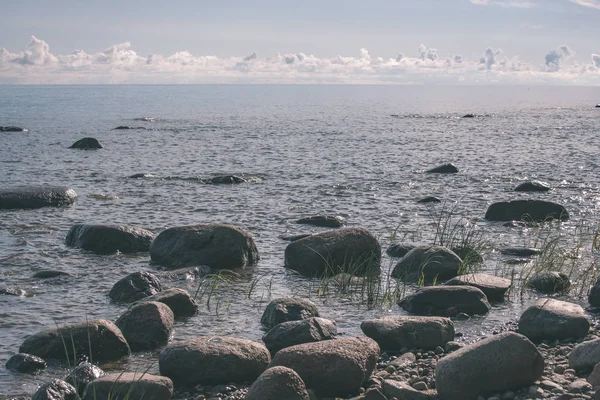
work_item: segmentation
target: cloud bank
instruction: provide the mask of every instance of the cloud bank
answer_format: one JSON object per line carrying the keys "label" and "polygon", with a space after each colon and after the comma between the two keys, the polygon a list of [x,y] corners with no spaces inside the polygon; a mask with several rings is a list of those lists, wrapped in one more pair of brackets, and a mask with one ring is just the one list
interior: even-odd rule
{"label": "cloud bank", "polygon": [[86,83],[282,83],[419,84],[426,83],[449,84],[548,84],[571,85],[600,85],[600,54],[591,54],[589,62],[581,64],[571,61],[575,52],[566,45],[551,49],[539,65],[529,64],[503,54],[502,49],[486,48],[479,59],[470,60],[459,54],[443,56],[441,52],[422,44],[409,55],[404,53],[389,58],[377,57],[370,54],[367,49],[361,49],[356,56],[339,56],[331,58],[323,58],[303,53],[277,54],[271,57],[262,57],[254,53],[245,56],[222,58],[214,56],[196,56],[187,51],[182,51],[169,55],[152,54],[146,57],[137,54],[128,42],[114,45],[102,52],[90,54],[80,49],[68,54],[54,54],[46,42],[33,36],[24,52],[12,53],[5,49],[0,49],[0,83],[61,84]]}

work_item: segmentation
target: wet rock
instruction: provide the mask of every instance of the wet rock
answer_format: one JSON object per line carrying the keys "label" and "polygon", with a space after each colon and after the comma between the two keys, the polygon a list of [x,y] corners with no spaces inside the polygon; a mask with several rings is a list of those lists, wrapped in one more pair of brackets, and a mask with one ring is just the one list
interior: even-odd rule
{"label": "wet rock", "polygon": [[527,286],[534,288],[540,293],[549,294],[565,292],[569,289],[571,285],[569,277],[565,274],[561,272],[549,271],[545,271],[531,278],[527,282]]}
{"label": "wet rock", "polygon": [[530,257],[538,255],[541,253],[541,249],[529,248],[503,248],[505,249],[500,249],[500,253],[506,255],[510,255],[520,257]]}
{"label": "wet rock", "polygon": [[393,316],[387,316],[382,318],[373,320],[369,320],[362,322],[361,329],[366,336],[370,337],[376,341],[382,351],[398,351],[404,348],[415,348],[429,350],[441,346],[454,339],[454,326],[451,320],[447,318],[437,317]]}
{"label": "wet rock", "polygon": [[451,316],[460,313],[465,313],[469,315],[482,315],[487,313],[491,308],[486,296],[480,289],[469,286],[434,286],[420,288],[413,294],[406,297],[399,302],[400,306],[411,313],[419,315]]}
{"label": "wet rock", "polygon": [[0,190],[0,209],[35,209],[45,207],[59,207],[70,206],[76,201],[77,195],[73,189],[65,187],[44,186],[36,187],[20,187]]}
{"label": "wet rock", "polygon": [[517,220],[535,221],[560,220],[564,221],[569,219],[569,215],[564,206],[552,202],[539,200],[515,200],[507,202],[500,202],[490,205],[485,215],[485,219],[489,221],[510,221]]}
{"label": "wet rock", "polygon": [[23,128],[19,127],[11,126],[0,126],[0,132],[28,132],[28,129]]}
{"label": "wet rock", "polygon": [[[23,342],[19,349],[19,353],[28,353],[45,359],[74,360],[91,359],[97,362],[114,361],[130,354],[130,349],[120,330],[112,322],[98,319],[80,323],[67,324],[58,328],[54,328],[43,331],[29,337]],[[69,345],[65,347],[63,339],[68,337]]]}
{"label": "wet rock", "polygon": [[456,246],[449,249],[454,252],[463,262],[463,264],[472,264],[483,263],[484,259],[480,252],[473,248],[469,247],[460,246]]}
{"label": "wet rock", "polygon": [[444,347],[444,351],[447,353],[449,353],[460,349],[465,346],[459,342],[451,341],[447,343],[446,343]]}
{"label": "wet rock", "polygon": [[26,295],[26,293],[24,290],[17,288],[3,287],[5,288],[0,288],[0,295],[7,295],[20,297]]}
{"label": "wet rock", "polygon": [[83,393],[87,384],[105,375],[104,371],[97,366],[88,362],[83,362],[73,369],[65,379],[65,381],[75,387],[79,395],[83,395]]}
{"label": "wet rock", "polygon": [[198,310],[198,306],[196,302],[186,290],[175,288],[170,288],[143,299],[144,302],[150,302],[154,301],[166,304],[170,308],[173,313],[175,318],[179,318],[192,316],[196,314]]}
{"label": "wet rock", "polygon": [[362,385],[370,376],[376,365],[379,354],[379,347],[372,339],[363,337],[345,338],[297,345],[283,349],[276,353],[269,367],[284,366],[292,369],[297,372],[308,388],[315,390],[319,397],[339,397],[356,395]]}
{"label": "wet rock", "polygon": [[591,306],[594,307],[600,307],[600,278],[598,278],[591,289],[588,295],[588,300]]}
{"label": "wet rock", "polygon": [[446,163],[446,164],[441,165],[426,171],[428,173],[441,173],[445,174],[452,173],[459,173],[458,168],[454,165],[450,163]]}
{"label": "wet rock", "polygon": [[174,315],[170,308],[165,304],[157,302],[143,302],[137,304],[126,311],[115,323],[120,330],[127,341],[132,351],[152,350],[167,343],[172,333],[174,325]]}
{"label": "wet rock", "polygon": [[307,319],[313,317],[319,317],[319,313],[315,304],[310,300],[297,297],[284,297],[282,298],[275,299],[268,304],[261,318],[261,324],[267,328],[270,329],[278,324],[289,321],[295,321]]}
{"label": "wet rock", "polygon": [[427,283],[432,283],[435,279],[439,282],[455,277],[457,274],[462,261],[456,254],[449,249],[441,246],[429,246],[425,245],[416,247],[405,255],[396,265],[391,274],[392,278],[402,279],[408,282],[417,282],[422,279]]}
{"label": "wet rock", "polygon": [[234,184],[245,183],[248,181],[242,177],[234,175],[224,175],[222,176],[216,176],[208,180],[208,183],[215,184]]}
{"label": "wet rock", "polygon": [[150,248],[150,254],[153,262],[172,268],[187,266],[206,265],[214,269],[235,269],[255,264],[259,259],[258,251],[250,234],[234,226],[221,224],[205,224],[201,225],[175,227],[164,230],[154,240]]}
{"label": "wet rock", "polygon": [[128,275],[117,282],[111,289],[109,293],[111,300],[117,303],[131,303],[152,295],[162,291],[162,286],[158,278],[152,273],[145,271],[140,271]]}
{"label": "wet rock", "polygon": [[311,317],[311,318],[295,321],[284,322],[276,325],[264,335],[262,339],[268,349],[273,354],[284,348],[300,344],[316,342],[326,340],[334,339],[337,334],[337,328],[335,322],[323,318]]}
{"label": "wet rock", "polygon": [[536,341],[544,339],[550,340],[572,338],[582,338],[586,336],[589,330],[590,324],[583,309],[579,305],[553,299],[539,299],[534,305],[530,307],[523,313],[518,322],[519,332],[532,340]]}
{"label": "wet rock", "polygon": [[465,347],[450,354],[439,360],[436,366],[435,373],[436,388],[441,399],[448,400],[458,400],[475,398],[479,395],[489,395],[527,386],[541,378],[544,368],[544,360],[542,355],[535,346],[524,336],[511,332],[506,332],[488,338]]}
{"label": "wet rock", "polygon": [[134,227],[117,225],[99,225],[77,224],[72,226],[68,233],[65,241],[67,246],[79,248],[93,252],[97,254],[112,254],[117,252],[126,253],[147,252],[154,237],[154,233],[144,229]]}
{"label": "wet rock", "polygon": [[466,114],[461,117],[463,118],[475,118],[475,115],[471,113],[467,114]]}
{"label": "wet rock", "polygon": [[102,149],[103,147],[96,138],[87,137],[82,139],[81,139],[72,144],[69,148],[76,149],[88,150],[97,149]]}
{"label": "wet rock", "polygon": [[51,382],[43,385],[33,394],[31,400],[79,400],[79,397],[75,388],[68,383],[64,381],[57,379],[53,379]]}
{"label": "wet rock", "polygon": [[139,173],[129,176],[130,179],[145,179],[154,178],[155,176],[151,174],[145,173]]}
{"label": "wet rock", "polygon": [[418,245],[410,243],[399,243],[397,244],[393,244],[389,246],[386,250],[386,254],[390,256],[391,257],[399,258],[403,257],[409,252],[418,246]]}
{"label": "wet rock", "polygon": [[244,400],[311,400],[304,383],[298,374],[292,369],[281,366],[277,366],[268,369],[260,375],[260,376],[252,385],[249,389],[247,394]]}
{"label": "wet rock", "polygon": [[506,293],[511,285],[511,281],[507,279],[487,274],[478,274],[467,274],[458,276],[444,283],[445,285],[456,286],[472,286],[478,288],[485,294],[489,301],[503,301]]}
{"label": "wet rock", "polygon": [[513,191],[520,192],[545,192],[551,190],[547,183],[535,180],[530,181],[526,181],[518,185]]}
{"label": "wet rock", "polygon": [[280,236],[281,239],[287,241],[293,242],[304,238],[313,235],[309,233],[307,234],[288,235],[284,235]]}
{"label": "wet rock", "polygon": [[417,203],[425,204],[428,203],[441,203],[441,201],[439,198],[432,196],[428,196],[417,201]]}
{"label": "wet rock", "polygon": [[132,119],[136,121],[150,122],[153,122],[157,119],[154,117],[141,117],[137,118]]}
{"label": "wet rock", "polygon": [[5,366],[7,370],[11,370],[23,373],[32,373],[46,368],[47,364],[42,358],[30,354],[22,353],[13,355],[6,363]]}
{"label": "wet rock", "polygon": [[313,216],[300,219],[295,222],[301,224],[311,225],[321,227],[325,227],[338,228],[343,226],[346,224],[346,220],[340,216],[320,215],[316,215],[318,216]]}
{"label": "wet rock", "polygon": [[595,367],[594,366],[600,362],[600,339],[592,339],[594,340],[585,341],[575,346],[568,356],[568,359],[570,367],[578,371],[588,371]]}
{"label": "wet rock", "polygon": [[341,273],[349,273],[356,276],[378,274],[380,270],[381,248],[376,238],[367,230],[360,228],[342,228],[331,231],[319,233],[291,243],[285,248],[285,267],[298,272],[303,276],[314,277],[331,276]]}
{"label": "wet rock", "polygon": [[151,400],[170,400],[173,394],[173,383],[168,377],[153,375],[146,373],[130,373],[126,372],[106,375],[95,380],[87,385],[82,400],[132,400],[136,399]]}
{"label": "wet rock", "polygon": [[113,129],[116,130],[145,130],[148,128],[144,127],[143,127],[123,126],[119,126]]}
{"label": "wet rock", "polygon": [[43,270],[36,272],[33,276],[33,278],[43,279],[47,279],[51,278],[67,276],[65,277],[72,277],[72,275],[66,272],[54,270]]}
{"label": "wet rock", "polygon": [[225,384],[223,383],[254,381],[267,367],[270,361],[270,354],[265,346],[251,340],[219,336],[203,336],[169,345],[159,355],[159,366],[161,375],[171,378],[176,385],[193,386],[199,384],[206,385]]}
{"label": "wet rock", "polygon": [[594,366],[592,373],[588,376],[587,381],[589,383],[594,387],[600,387],[600,363],[599,363]]}
{"label": "wet rock", "polygon": [[435,398],[427,394],[421,392],[413,388],[409,385],[405,383],[389,379],[385,379],[382,384],[382,390],[384,395],[389,399],[395,398],[405,400],[432,400]]}

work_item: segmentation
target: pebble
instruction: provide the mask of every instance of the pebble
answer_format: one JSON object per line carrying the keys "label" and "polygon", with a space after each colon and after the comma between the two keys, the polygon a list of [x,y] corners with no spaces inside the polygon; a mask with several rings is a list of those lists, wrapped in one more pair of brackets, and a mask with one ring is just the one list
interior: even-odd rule
{"label": "pebble", "polygon": [[592,388],[592,384],[591,386],[585,379],[578,379],[571,383],[567,389],[569,393],[576,393],[576,394],[589,392]]}

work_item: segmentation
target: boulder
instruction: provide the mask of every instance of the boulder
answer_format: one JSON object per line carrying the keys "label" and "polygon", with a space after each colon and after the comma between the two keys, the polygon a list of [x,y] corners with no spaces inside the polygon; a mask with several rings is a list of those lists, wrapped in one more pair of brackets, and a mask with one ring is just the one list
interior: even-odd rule
{"label": "boulder", "polygon": [[486,397],[492,394],[522,388],[532,384],[541,377],[544,369],[544,360],[542,355],[535,346],[524,336],[511,332],[496,335],[462,348],[442,358],[438,362],[435,370],[436,388],[441,399],[448,400],[476,399],[478,395]]}
{"label": "boulder", "polygon": [[11,126],[0,126],[0,132],[28,132],[28,129],[23,128],[19,127]]}
{"label": "boulder", "polygon": [[173,313],[175,318],[189,317],[195,315],[198,311],[198,306],[196,302],[186,290],[175,288],[170,288],[157,293],[141,300],[147,302],[155,301],[166,304],[170,308]]}
{"label": "boulder", "polygon": [[590,375],[588,376],[587,381],[589,383],[595,388],[600,387],[600,363],[599,363],[594,366],[594,367]]}
{"label": "boulder", "polygon": [[32,373],[46,368],[47,366],[46,362],[42,358],[29,354],[23,353],[19,353],[14,355],[6,362],[5,367],[7,370],[11,370],[23,373]]}
{"label": "boulder", "polygon": [[128,275],[117,282],[111,289],[109,293],[111,300],[117,303],[131,303],[155,294],[163,290],[159,279],[152,273],[145,271],[140,271]]}
{"label": "boulder", "polygon": [[[68,324],[58,328],[52,328],[38,333],[27,338],[19,348],[19,352],[31,354],[46,359],[71,360],[91,359],[97,362],[114,361],[130,354],[129,347],[119,328],[111,322],[104,320],[92,320],[87,322]],[[67,341],[69,346],[64,346]]]}
{"label": "boulder", "polygon": [[530,181],[526,181],[519,184],[513,191],[520,192],[545,192],[551,190],[547,183],[535,180]]}
{"label": "boulder", "polygon": [[77,195],[73,189],[65,187],[44,186],[38,187],[20,187],[0,190],[0,209],[35,209],[45,207],[59,207],[70,206],[76,201]]}
{"label": "boulder", "polygon": [[112,254],[118,252],[125,253],[148,252],[155,234],[144,229],[134,227],[117,225],[99,225],[77,224],[72,226],[68,233],[65,241],[67,246],[79,248],[93,252],[97,254]]}
{"label": "boulder", "polygon": [[316,215],[318,216],[313,216],[300,219],[295,222],[301,224],[311,225],[315,226],[322,227],[338,228],[344,226],[346,223],[346,219],[340,216],[322,215]]}
{"label": "boulder", "polygon": [[311,318],[295,321],[284,322],[276,325],[264,335],[262,339],[269,351],[273,354],[284,348],[300,344],[316,342],[326,340],[334,339],[337,334],[337,328],[335,322],[323,318],[311,317]]}
{"label": "boulder", "polygon": [[417,203],[425,204],[430,203],[441,203],[441,201],[439,198],[432,196],[428,196],[417,201]]}
{"label": "boulder", "polygon": [[551,271],[544,271],[535,276],[531,277],[527,282],[527,286],[531,287],[541,293],[548,294],[559,293],[567,291],[571,285],[569,277],[565,274],[561,272]]}
{"label": "boulder", "polygon": [[431,350],[439,346],[443,347],[446,343],[454,339],[454,326],[451,320],[447,318],[437,317],[395,316],[387,316],[382,318],[373,320],[369,320],[362,322],[361,329],[366,336],[370,337],[376,341],[382,351],[399,351],[403,348],[414,348],[418,349]]}
{"label": "boulder", "polygon": [[64,381],[58,379],[54,379],[49,383],[45,384],[39,387],[39,389],[32,396],[31,400],[79,400],[79,397],[75,388],[68,383]]}
{"label": "boulder", "polygon": [[81,139],[72,144],[69,148],[76,149],[88,150],[93,149],[102,149],[103,147],[96,138],[87,137],[82,139]]}
{"label": "boulder", "polygon": [[388,400],[393,398],[405,400],[432,400],[435,398],[432,396],[421,392],[413,388],[407,384],[399,381],[390,379],[385,379],[382,384],[382,391]]}
{"label": "boulder", "polygon": [[470,113],[468,114],[466,114],[461,117],[463,118],[475,118],[476,116],[474,114]]}
{"label": "boulder", "polygon": [[281,366],[277,366],[268,369],[260,375],[260,376],[252,385],[249,389],[247,394],[244,400],[311,400],[304,383],[298,374],[292,369]]}
{"label": "boulder", "polygon": [[536,221],[540,222],[553,219],[565,221],[569,219],[569,215],[564,206],[552,202],[539,200],[515,200],[507,202],[498,202],[489,206],[484,218],[489,221],[517,221],[521,220]]}
{"label": "boulder", "polygon": [[460,313],[464,313],[470,315],[476,314],[481,315],[486,314],[491,308],[486,296],[480,289],[470,286],[435,286],[420,288],[413,294],[406,297],[399,302],[400,306],[411,313],[419,315],[454,316]]}
{"label": "boulder", "polygon": [[239,382],[254,381],[267,367],[270,361],[270,354],[265,346],[251,340],[220,336],[203,336],[169,345],[159,354],[159,366],[161,375],[171,378],[176,385],[188,386],[225,384],[231,382]]}
{"label": "boulder", "polygon": [[205,225],[186,226],[170,228],[163,231],[156,237],[150,248],[150,254],[153,262],[172,268],[188,266],[206,265],[214,269],[233,269],[255,264],[259,259],[258,251],[250,234],[234,226],[219,224],[203,224]]}
{"label": "boulder", "polygon": [[480,252],[472,247],[464,246],[454,246],[449,249],[453,252],[463,261],[463,264],[472,264],[483,263],[484,259]]}
{"label": "boulder", "polygon": [[83,362],[73,369],[65,379],[65,381],[75,387],[79,395],[83,395],[83,393],[87,384],[105,375],[104,371],[95,365],[88,362]]}
{"label": "boulder", "polygon": [[408,282],[417,282],[422,280],[426,283],[430,283],[434,281],[442,282],[451,278],[455,277],[458,273],[462,260],[453,252],[449,249],[441,246],[433,246],[425,245],[416,247],[405,255],[395,266],[391,274],[393,278],[406,280]]}
{"label": "boulder", "polygon": [[285,250],[285,267],[295,271],[304,276],[313,277],[333,276],[339,273],[349,273],[353,275],[360,276],[379,274],[380,268],[381,248],[376,238],[367,230],[360,228],[341,228],[336,230],[319,233],[290,243]]}
{"label": "boulder", "polygon": [[500,249],[500,253],[506,255],[510,255],[520,257],[530,257],[535,256],[541,253],[541,249],[529,248],[503,248],[505,249]]}
{"label": "boulder", "polygon": [[313,389],[319,397],[340,397],[356,395],[363,384],[371,375],[376,365],[380,351],[379,347],[376,342],[369,338],[363,337],[352,337],[297,345],[283,349],[276,353],[269,367],[278,366],[283,366],[293,369],[301,378],[309,389]]}
{"label": "boulder", "polygon": [[242,177],[234,175],[224,175],[222,176],[216,176],[212,178],[211,178],[206,182],[213,184],[234,184],[245,183],[248,181]]}
{"label": "boulder", "polygon": [[574,369],[578,371],[590,371],[596,364],[600,363],[600,339],[595,339],[593,340],[583,342],[575,346],[568,356],[569,365]]}
{"label": "boulder", "polygon": [[456,286],[472,286],[478,288],[485,294],[489,301],[503,301],[506,293],[513,283],[508,279],[503,278],[487,274],[477,273],[475,274],[470,274],[460,275],[446,282],[445,285]]}
{"label": "boulder", "polygon": [[106,375],[98,378],[88,384],[83,395],[83,400],[134,400],[138,399],[149,400],[170,400],[173,394],[173,383],[168,377],[153,375],[146,373],[132,373],[126,372]]}
{"label": "boulder", "polygon": [[591,306],[594,307],[600,307],[600,278],[598,278],[590,290],[589,294],[588,295],[588,300]]}
{"label": "boulder", "polygon": [[319,317],[319,313],[315,304],[311,300],[295,297],[284,297],[282,298],[275,299],[268,304],[261,318],[261,324],[267,328],[270,329],[278,324],[289,321],[294,321],[307,319],[313,317]]}
{"label": "boulder", "polygon": [[174,315],[170,308],[165,304],[157,302],[141,302],[127,310],[115,323],[120,330],[127,341],[132,351],[152,350],[167,343],[172,333],[174,326]]}
{"label": "boulder", "polygon": [[24,296],[27,294],[24,290],[17,288],[3,287],[5,288],[0,288],[0,295],[4,295],[15,296],[19,297]]}
{"label": "boulder", "polygon": [[534,305],[530,307],[523,313],[518,322],[519,332],[533,341],[537,341],[545,339],[550,340],[572,338],[582,338],[586,336],[590,327],[590,323],[586,316],[582,307],[572,303],[547,298],[537,300]]}
{"label": "boulder", "polygon": [[409,252],[418,246],[418,245],[410,243],[399,243],[397,244],[393,244],[389,246],[386,250],[386,254],[390,256],[390,257],[399,258],[403,257]]}
{"label": "boulder", "polygon": [[457,167],[451,163],[447,163],[425,171],[428,173],[443,173],[441,174],[457,173],[459,172]]}

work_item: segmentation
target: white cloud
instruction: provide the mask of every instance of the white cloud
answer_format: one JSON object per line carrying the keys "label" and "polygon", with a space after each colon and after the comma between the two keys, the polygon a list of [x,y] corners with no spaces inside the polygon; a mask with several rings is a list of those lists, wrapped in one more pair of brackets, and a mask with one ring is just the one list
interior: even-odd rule
{"label": "white cloud", "polygon": [[[471,4],[486,6],[498,6],[508,8],[533,8],[537,4],[531,1],[521,0],[470,0]],[[584,1],[586,0],[579,0]]]}
{"label": "white cloud", "polygon": [[572,3],[585,7],[600,9],[600,0],[568,0]]}
{"label": "white cloud", "polygon": [[170,55],[152,54],[146,57],[136,53],[128,42],[112,46],[102,52],[90,54],[80,50],[65,54],[53,54],[48,43],[33,37],[24,52],[12,53],[5,49],[0,49],[0,83],[358,83],[400,83],[407,84],[430,83],[459,84],[559,84],[600,85],[600,54],[591,54],[591,60],[586,64],[569,63],[569,58],[575,53],[567,46],[561,46],[549,52],[538,66],[520,61],[517,57],[506,56],[500,49],[486,48],[480,59],[470,60],[460,55],[443,54],[437,50],[421,45],[417,52],[388,58],[370,54],[367,49],[360,49],[357,55],[324,58],[299,52],[294,53],[278,54],[272,57],[260,57],[255,53],[245,56],[221,58],[209,55],[197,56],[187,51],[180,51]]}

